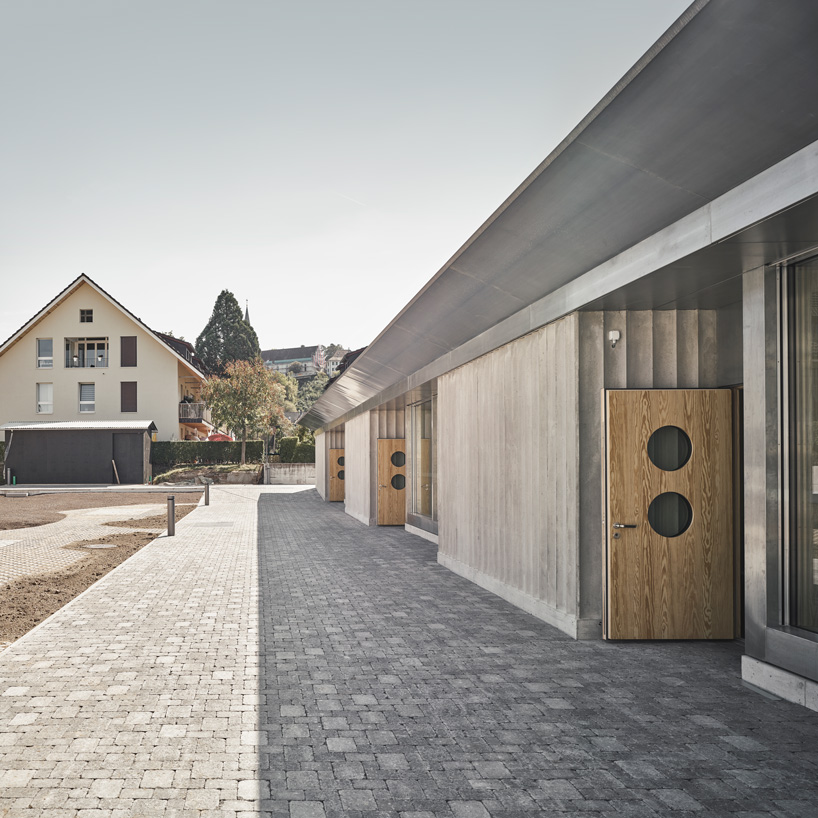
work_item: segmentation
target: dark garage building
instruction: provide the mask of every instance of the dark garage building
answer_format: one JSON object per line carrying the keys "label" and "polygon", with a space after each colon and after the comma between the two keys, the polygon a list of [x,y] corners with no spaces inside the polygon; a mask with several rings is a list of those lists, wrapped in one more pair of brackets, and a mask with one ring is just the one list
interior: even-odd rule
{"label": "dark garage building", "polygon": [[150,455],[151,432],[157,428],[153,421],[146,420],[98,422],[24,422],[10,423],[0,426],[0,431],[4,431],[6,444],[5,465],[7,484],[93,484],[144,484],[151,478]]}

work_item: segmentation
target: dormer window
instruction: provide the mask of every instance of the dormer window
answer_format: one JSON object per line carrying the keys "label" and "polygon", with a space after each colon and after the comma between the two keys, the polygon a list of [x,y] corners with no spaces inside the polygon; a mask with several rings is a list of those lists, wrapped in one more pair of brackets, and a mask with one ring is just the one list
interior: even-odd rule
{"label": "dormer window", "polygon": [[93,309],[80,309],[80,323],[89,323],[93,322]]}

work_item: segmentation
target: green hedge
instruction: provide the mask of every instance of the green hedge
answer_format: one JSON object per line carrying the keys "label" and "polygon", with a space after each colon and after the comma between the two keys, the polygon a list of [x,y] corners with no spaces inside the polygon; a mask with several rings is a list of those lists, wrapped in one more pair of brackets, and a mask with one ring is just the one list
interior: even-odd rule
{"label": "green hedge", "polygon": [[298,437],[282,437],[279,443],[279,448],[280,462],[285,463],[290,463],[295,461],[293,460],[298,441]]}
{"label": "green hedge", "polygon": [[299,443],[295,449],[292,462],[297,463],[315,463],[315,445],[308,443]]}
{"label": "green hedge", "polygon": [[[204,465],[241,463],[241,442],[213,441],[156,441],[151,443],[151,463],[156,467],[172,467],[182,465]],[[246,441],[246,463],[261,463],[263,456],[263,441]]]}

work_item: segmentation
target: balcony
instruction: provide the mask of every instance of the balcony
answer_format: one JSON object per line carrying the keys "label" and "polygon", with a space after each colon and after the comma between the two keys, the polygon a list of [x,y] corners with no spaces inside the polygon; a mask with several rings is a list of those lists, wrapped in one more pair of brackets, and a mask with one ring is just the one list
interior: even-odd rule
{"label": "balcony", "polygon": [[179,422],[186,424],[208,424],[212,426],[211,409],[204,403],[197,403],[181,402],[179,405]]}

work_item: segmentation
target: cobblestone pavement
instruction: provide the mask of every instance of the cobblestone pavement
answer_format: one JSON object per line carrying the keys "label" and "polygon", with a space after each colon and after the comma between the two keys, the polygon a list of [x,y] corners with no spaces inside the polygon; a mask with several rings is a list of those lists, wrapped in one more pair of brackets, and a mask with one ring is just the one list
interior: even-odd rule
{"label": "cobblestone pavement", "polygon": [[198,509],[177,525],[177,537],[153,542],[0,657],[0,816],[280,816],[288,818],[474,818],[582,814],[610,816],[810,816],[818,813],[818,714],[782,701],[767,700],[739,683],[739,648],[732,644],[577,643],[436,564],[434,546],[399,529],[365,528],[309,491],[279,487],[214,489],[211,507]]}
{"label": "cobblestone pavement", "polygon": [[[107,522],[156,516],[166,510],[166,504],[147,504],[78,509],[64,511],[65,519],[40,526],[0,531],[0,586],[20,577],[62,569],[83,558],[83,552],[63,549],[65,545],[72,542],[110,535],[114,533],[129,532],[135,529],[114,527],[103,524]],[[149,528],[145,530],[164,530]]]}

